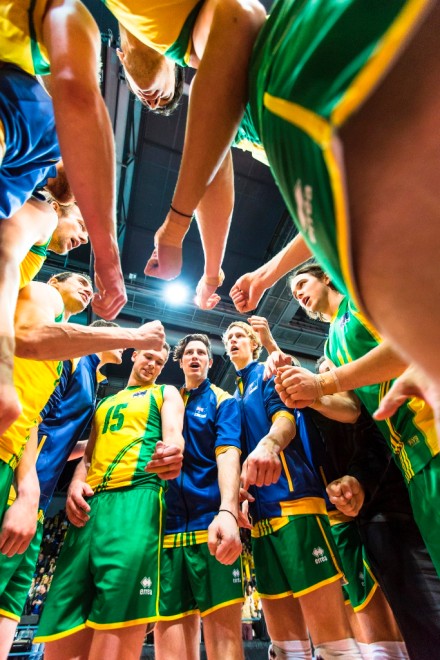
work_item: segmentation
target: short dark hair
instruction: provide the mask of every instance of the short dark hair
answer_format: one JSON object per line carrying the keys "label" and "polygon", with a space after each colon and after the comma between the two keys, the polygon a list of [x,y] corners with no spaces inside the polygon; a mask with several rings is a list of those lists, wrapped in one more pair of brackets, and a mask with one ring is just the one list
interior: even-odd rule
{"label": "short dark hair", "polygon": [[177,361],[181,360],[185,351],[187,345],[192,341],[200,341],[206,346],[209,359],[213,358],[212,357],[212,349],[210,341],[207,335],[203,334],[194,333],[184,336],[178,343],[175,347],[173,353],[173,360]]}
{"label": "short dark hair", "polygon": [[91,287],[93,288],[93,284],[91,279],[89,275],[85,273],[79,272],[65,271],[60,273],[52,275],[50,279],[55,279],[59,282],[61,282],[65,281],[71,277],[73,276],[77,276],[82,277],[87,280]]}
{"label": "short dark hair", "polygon": [[116,323],[111,321],[107,321],[102,319],[100,319],[93,321],[90,325],[90,327],[121,327]]}

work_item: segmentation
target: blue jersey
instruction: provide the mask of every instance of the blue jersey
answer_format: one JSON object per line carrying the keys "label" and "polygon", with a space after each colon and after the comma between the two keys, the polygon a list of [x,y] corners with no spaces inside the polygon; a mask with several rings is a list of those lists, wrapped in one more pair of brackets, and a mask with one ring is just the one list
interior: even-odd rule
{"label": "blue jersey", "polygon": [[[237,403],[228,393],[213,385],[207,378],[199,387],[191,390],[182,390],[185,407],[183,434],[185,441],[184,461],[181,473],[177,479],[169,481],[169,488],[166,494],[167,513],[166,534],[206,530],[219,509],[220,497],[216,456],[230,447],[241,448],[240,435],[240,415]],[[191,542],[207,540],[199,536]]]}
{"label": "blue jersey", "polygon": [[56,133],[54,113],[51,98],[35,78],[14,66],[4,65],[0,70],[0,134],[4,132],[5,154],[0,166],[0,219],[12,216],[30,197],[34,189],[45,184],[48,177],[56,177],[55,164],[60,160],[60,152]]}
{"label": "blue jersey", "polygon": [[[298,428],[295,437],[285,450],[281,452],[282,474],[277,483],[270,486],[251,487],[250,492],[255,498],[255,502],[248,505],[254,525],[261,519],[300,514],[321,514],[326,512],[322,486],[312,465],[306,457]],[[234,395],[240,405],[242,424],[242,446],[245,457],[251,453],[263,437],[267,435],[274,420],[280,415],[288,416],[296,427],[294,411],[284,405],[275,390],[273,378],[263,381],[264,365],[257,362],[253,362],[238,372],[238,387]]]}
{"label": "blue jersey", "polygon": [[38,432],[38,457],[36,466],[41,489],[40,500],[40,508],[45,512],[50,502],[58,480],[67,461],[77,442],[83,438],[94,411],[97,386],[97,367],[100,361],[96,353],[81,358],[74,367],[71,361],[65,361],[60,383],[55,390],[41,414],[42,420]]}

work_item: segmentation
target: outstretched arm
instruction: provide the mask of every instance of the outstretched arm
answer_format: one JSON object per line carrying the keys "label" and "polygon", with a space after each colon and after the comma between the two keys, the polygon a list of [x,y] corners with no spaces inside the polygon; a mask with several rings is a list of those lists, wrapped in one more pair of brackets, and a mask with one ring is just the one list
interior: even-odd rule
{"label": "outstretched arm", "polygon": [[[189,217],[197,209],[209,186],[213,181],[226,157],[243,115],[248,96],[247,90],[249,61],[253,45],[266,17],[264,7],[256,0],[206,0],[201,10],[192,34],[194,49],[193,61],[199,66],[193,83],[189,104],[184,147],[178,179],[173,199],[173,207]],[[156,235],[156,255],[162,270],[168,273],[168,278],[177,276],[181,266],[181,252],[176,248],[183,240],[185,228],[178,216],[171,211],[164,222],[168,236]],[[207,220],[206,231],[213,235],[217,232],[217,219],[211,215]],[[170,236],[173,236],[174,250],[161,251],[161,239],[165,247],[170,246]],[[227,233],[218,242],[218,247],[223,251]],[[150,274],[150,261],[146,269],[146,274]],[[205,256],[209,264],[211,255]]]}
{"label": "outstretched arm", "polygon": [[253,272],[245,274],[239,278],[230,291],[230,295],[237,310],[241,313],[249,312],[255,309],[258,305],[265,291],[286,275],[294,268],[308,259],[312,256],[302,237],[298,234],[292,241],[268,262]]}
{"label": "outstretched arm", "polygon": [[43,24],[43,36],[51,64],[51,89],[61,153],[68,178],[87,226],[95,256],[95,279],[98,291],[93,304],[95,313],[107,319],[114,318],[126,302],[125,288],[121,270],[116,236],[115,213],[115,157],[112,130],[108,114],[100,91],[98,79],[98,67],[100,47],[99,31],[90,13],[79,0],[54,0],[46,14]]}
{"label": "outstretched arm", "polygon": [[138,328],[106,327],[93,327],[70,323],[55,323],[53,319],[62,311],[62,298],[53,286],[37,282],[32,282],[20,292],[17,308],[15,329],[16,335],[16,356],[39,360],[59,359],[63,360],[90,354],[99,351],[126,348],[161,350],[165,339],[164,329],[160,321],[152,321]]}

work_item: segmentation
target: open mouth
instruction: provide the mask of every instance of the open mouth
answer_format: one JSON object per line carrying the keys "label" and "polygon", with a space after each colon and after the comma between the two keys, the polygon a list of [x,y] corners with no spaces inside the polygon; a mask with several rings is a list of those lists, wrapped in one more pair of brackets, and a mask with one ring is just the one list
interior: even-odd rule
{"label": "open mouth", "polygon": [[309,301],[310,301],[310,297],[307,296],[303,298],[302,302],[304,306],[304,307],[308,307]]}

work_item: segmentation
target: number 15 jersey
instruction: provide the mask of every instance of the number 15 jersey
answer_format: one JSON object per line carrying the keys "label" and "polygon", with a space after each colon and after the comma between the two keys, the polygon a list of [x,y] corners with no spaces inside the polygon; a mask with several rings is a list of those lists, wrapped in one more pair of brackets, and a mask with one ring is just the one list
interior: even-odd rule
{"label": "number 15 jersey", "polygon": [[96,433],[96,441],[87,478],[87,482],[95,493],[112,489],[132,487],[143,485],[154,486],[163,486],[164,482],[156,475],[145,472],[145,468],[153,453],[157,442],[162,439],[161,424],[161,410],[163,403],[164,385],[155,385],[144,386],[131,386],[103,400],[96,410],[94,421]]}

